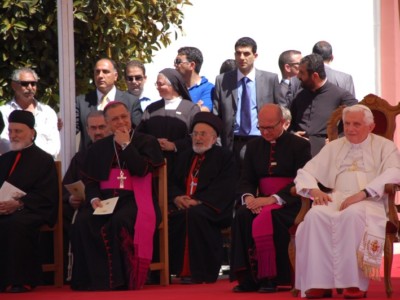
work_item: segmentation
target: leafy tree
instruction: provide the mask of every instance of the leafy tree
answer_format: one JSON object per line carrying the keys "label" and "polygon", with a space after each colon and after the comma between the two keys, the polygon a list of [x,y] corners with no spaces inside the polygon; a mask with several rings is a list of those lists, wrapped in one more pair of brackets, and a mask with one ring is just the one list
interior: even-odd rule
{"label": "leafy tree", "polygon": [[[183,14],[181,10],[184,5],[192,5],[189,0],[75,0],[73,4],[74,10],[74,22],[76,85],[76,94],[85,93],[92,88],[93,67],[96,60],[102,57],[110,57],[123,67],[126,62],[133,58],[139,59],[145,62],[151,62],[154,52],[170,44],[172,39],[176,39],[183,30],[182,26]],[[33,68],[41,78],[38,87],[38,98],[43,102],[57,108],[59,103],[57,18],[56,0],[3,0],[0,9],[0,99],[4,102],[9,100],[12,96],[9,79],[13,70],[22,66],[27,66]],[[125,84],[121,80],[119,85]]]}

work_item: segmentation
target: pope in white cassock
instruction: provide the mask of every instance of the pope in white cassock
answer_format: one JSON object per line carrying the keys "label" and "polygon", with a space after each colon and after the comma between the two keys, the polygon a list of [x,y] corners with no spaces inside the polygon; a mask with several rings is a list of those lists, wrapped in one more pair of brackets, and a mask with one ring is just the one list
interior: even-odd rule
{"label": "pope in white cassock", "polygon": [[[365,298],[370,278],[379,278],[379,270],[382,257],[385,235],[387,198],[384,194],[384,184],[400,182],[400,154],[395,144],[389,140],[371,133],[375,126],[372,113],[367,106],[357,104],[343,109],[344,137],[331,142],[324,147],[319,154],[306,164],[304,168],[299,170],[295,179],[297,194],[313,198],[313,206],[297,229],[296,238],[296,270],[295,287],[301,291],[301,297],[314,298],[330,297],[333,288],[344,288],[344,298]],[[326,193],[320,190],[318,182],[331,191]]]}

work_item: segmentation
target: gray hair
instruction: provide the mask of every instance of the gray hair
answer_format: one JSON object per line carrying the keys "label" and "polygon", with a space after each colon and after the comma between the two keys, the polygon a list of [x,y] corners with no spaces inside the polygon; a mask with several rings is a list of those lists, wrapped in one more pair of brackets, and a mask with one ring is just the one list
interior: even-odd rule
{"label": "gray hair", "polygon": [[290,122],[292,120],[292,116],[290,110],[288,108],[281,105],[280,104],[280,108],[282,112],[282,116],[284,120]]}
{"label": "gray hair", "polygon": [[104,112],[101,110],[92,110],[94,111],[90,111],[86,117],[86,122],[88,122],[89,118],[103,116],[104,118]]}
{"label": "gray hair", "polygon": [[39,79],[39,78],[37,74],[33,69],[27,67],[24,67],[14,70],[11,76],[11,80],[14,81],[19,81],[20,79],[20,74],[23,73],[31,73],[37,82]]}
{"label": "gray hair", "polygon": [[366,106],[361,104],[357,104],[355,105],[346,107],[343,109],[342,116],[343,121],[344,121],[345,115],[346,113],[351,112],[363,112],[364,114],[364,122],[368,125],[373,124],[374,122],[374,117],[371,110]]}

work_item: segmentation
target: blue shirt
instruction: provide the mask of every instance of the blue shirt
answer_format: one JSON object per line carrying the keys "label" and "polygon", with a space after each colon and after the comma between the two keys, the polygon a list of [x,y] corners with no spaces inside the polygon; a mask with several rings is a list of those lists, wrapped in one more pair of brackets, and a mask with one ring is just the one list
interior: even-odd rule
{"label": "blue shirt", "polygon": [[[260,131],[257,129],[258,119],[258,115],[256,95],[255,69],[245,77],[249,77],[249,82],[246,84],[249,90],[251,105],[251,130],[249,134],[253,136],[256,135],[261,135]],[[239,134],[240,125],[240,113],[242,105],[241,106],[242,92],[243,92],[242,79],[245,76],[239,72],[238,70],[238,77],[237,88],[238,96],[237,111],[235,119],[234,130],[234,134],[237,135]]]}
{"label": "blue shirt", "polygon": [[206,77],[202,76],[201,77],[201,82],[189,88],[189,92],[192,99],[193,103],[197,104],[198,101],[201,100],[203,101],[203,106],[206,106],[212,113],[212,104],[214,88],[214,84],[210,83]]}

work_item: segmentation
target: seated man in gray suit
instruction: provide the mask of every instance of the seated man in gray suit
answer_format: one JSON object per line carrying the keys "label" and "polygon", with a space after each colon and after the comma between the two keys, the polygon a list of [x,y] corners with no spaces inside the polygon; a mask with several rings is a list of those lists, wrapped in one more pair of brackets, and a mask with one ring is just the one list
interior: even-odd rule
{"label": "seated man in gray suit", "polygon": [[258,56],[256,43],[251,37],[243,37],[238,40],[235,45],[235,58],[237,69],[218,75],[215,81],[215,89],[213,103],[213,113],[221,118],[223,122],[223,129],[221,133],[221,142],[223,147],[227,147],[234,152],[238,162],[244,157],[245,148],[244,145],[250,140],[261,135],[257,127],[258,120],[257,117],[258,111],[265,103],[276,103],[285,105],[285,100],[281,93],[277,74],[259,70],[254,67],[254,63]]}
{"label": "seated man in gray suit", "polygon": [[118,72],[116,63],[112,60],[107,58],[104,58],[97,61],[94,70],[94,82],[97,88],[85,95],[79,95],[76,99],[76,133],[80,132],[81,136],[79,150],[87,149],[86,148],[90,142],[90,139],[86,131],[86,118],[90,111],[97,110],[103,110],[107,103],[116,100],[124,103],[130,112],[132,123],[136,126],[138,125],[141,119],[142,113],[139,99],[133,95],[122,91],[116,88],[115,83],[118,78]]}
{"label": "seated man in gray suit", "polygon": [[339,71],[333,69],[329,66],[332,62],[334,58],[331,44],[325,41],[319,41],[313,46],[312,53],[321,55],[323,58],[325,66],[325,70],[328,81],[329,81],[338,86],[348,91],[355,97],[355,90],[352,75]]}

